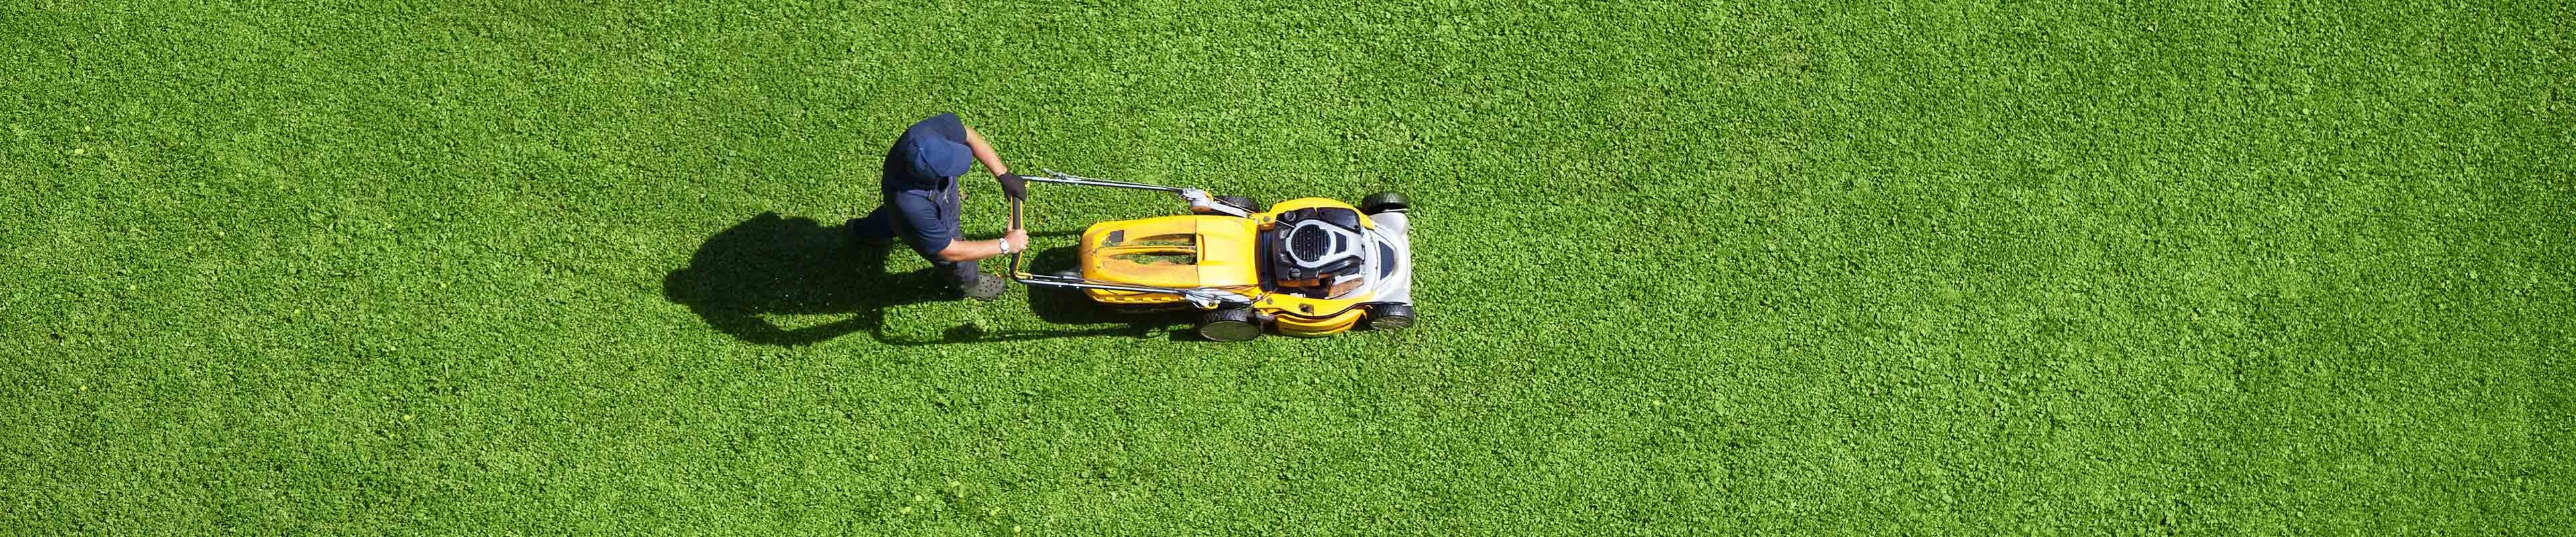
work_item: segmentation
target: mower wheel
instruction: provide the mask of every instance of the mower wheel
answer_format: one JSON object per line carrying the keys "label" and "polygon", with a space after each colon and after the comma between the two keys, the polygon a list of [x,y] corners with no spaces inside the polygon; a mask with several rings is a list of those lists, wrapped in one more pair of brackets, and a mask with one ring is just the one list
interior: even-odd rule
{"label": "mower wheel", "polygon": [[1221,308],[1204,313],[1197,332],[1208,340],[1220,342],[1233,342],[1253,339],[1261,335],[1262,329],[1251,310],[1247,308]]}
{"label": "mower wheel", "polygon": [[1237,207],[1249,212],[1259,212],[1261,207],[1255,199],[1249,197],[1228,195],[1214,197],[1215,201]]}
{"label": "mower wheel", "polygon": [[1382,304],[1371,307],[1368,311],[1367,322],[1368,327],[1373,330],[1390,330],[1406,328],[1412,326],[1416,320],[1413,308],[1408,305],[1398,304]]}
{"label": "mower wheel", "polygon": [[1403,212],[1409,210],[1410,200],[1400,193],[1390,192],[1380,192],[1368,196],[1363,199],[1359,207],[1363,213],[1372,215],[1389,212]]}

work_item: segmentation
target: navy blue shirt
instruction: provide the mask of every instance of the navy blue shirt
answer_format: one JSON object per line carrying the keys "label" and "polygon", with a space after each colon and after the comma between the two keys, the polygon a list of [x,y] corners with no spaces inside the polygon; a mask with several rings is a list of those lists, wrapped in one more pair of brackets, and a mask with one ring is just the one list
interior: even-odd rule
{"label": "navy blue shirt", "polygon": [[937,256],[959,233],[960,201],[957,178],[969,169],[973,161],[971,149],[966,144],[965,127],[955,113],[943,113],[920,121],[909,127],[891,148],[884,162],[881,184],[886,204],[896,210],[897,234],[925,258],[936,260]]}

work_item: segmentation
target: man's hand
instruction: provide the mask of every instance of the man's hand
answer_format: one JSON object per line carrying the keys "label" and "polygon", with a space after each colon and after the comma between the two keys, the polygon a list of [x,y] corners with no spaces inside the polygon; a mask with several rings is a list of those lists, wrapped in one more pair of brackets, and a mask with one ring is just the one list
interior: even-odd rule
{"label": "man's hand", "polygon": [[1026,200],[1026,188],[1027,180],[1015,173],[1006,172],[996,176],[1004,193],[1011,199]]}
{"label": "man's hand", "polygon": [[1006,230],[1005,237],[1001,238],[1006,241],[1019,251],[1026,251],[1029,247],[1029,240],[1027,232],[1023,229],[1015,228]]}

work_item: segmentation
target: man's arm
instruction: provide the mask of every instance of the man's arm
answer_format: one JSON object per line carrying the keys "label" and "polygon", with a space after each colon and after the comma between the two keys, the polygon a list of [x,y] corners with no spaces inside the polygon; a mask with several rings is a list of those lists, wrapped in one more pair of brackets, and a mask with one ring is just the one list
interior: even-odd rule
{"label": "man's arm", "polygon": [[965,127],[967,144],[974,155],[999,182],[1005,194],[1012,199],[1026,199],[1026,180],[1010,172],[991,145],[982,138],[979,133],[970,127]]}
{"label": "man's arm", "polygon": [[938,252],[938,256],[945,261],[956,262],[976,261],[996,256],[1003,255],[998,240],[989,240],[977,241],[957,240],[951,242],[942,250]]}
{"label": "man's arm", "polygon": [[[1028,248],[1028,238],[1024,230],[1014,229],[1006,231],[1006,237],[995,240],[970,241],[966,240],[953,240],[937,254],[941,259],[951,262],[975,261],[1005,255],[1011,252],[1024,251]],[[1001,248],[1004,241],[1009,242],[1010,250],[1006,251]]]}
{"label": "man's arm", "polygon": [[997,151],[971,126],[966,126],[966,142],[976,159],[993,175],[999,177],[1010,173],[1008,167],[998,155]]}

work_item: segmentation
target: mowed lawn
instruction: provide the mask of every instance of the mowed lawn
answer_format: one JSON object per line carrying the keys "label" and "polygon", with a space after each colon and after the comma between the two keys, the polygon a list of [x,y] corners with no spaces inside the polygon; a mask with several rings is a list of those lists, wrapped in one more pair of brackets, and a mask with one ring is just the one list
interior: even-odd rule
{"label": "mowed lawn", "polygon": [[[2576,332],[2576,31],[2562,2],[1689,4],[1284,2],[1006,3],[32,2],[0,7],[0,534],[856,534],[860,535],[1535,534],[2543,535],[2576,532]],[[1402,191],[1414,198],[1421,325],[1409,330],[1215,345],[1186,337],[1187,319],[1101,315],[1074,298],[1017,289],[996,303],[942,301],[918,257],[852,249],[841,222],[875,207],[878,159],[906,123],[956,110],[1018,166],[1280,199]],[[1036,186],[1030,214],[1050,264],[1089,222],[1176,212],[1163,196]],[[999,193],[980,170],[968,180],[970,235],[1000,233]]]}

